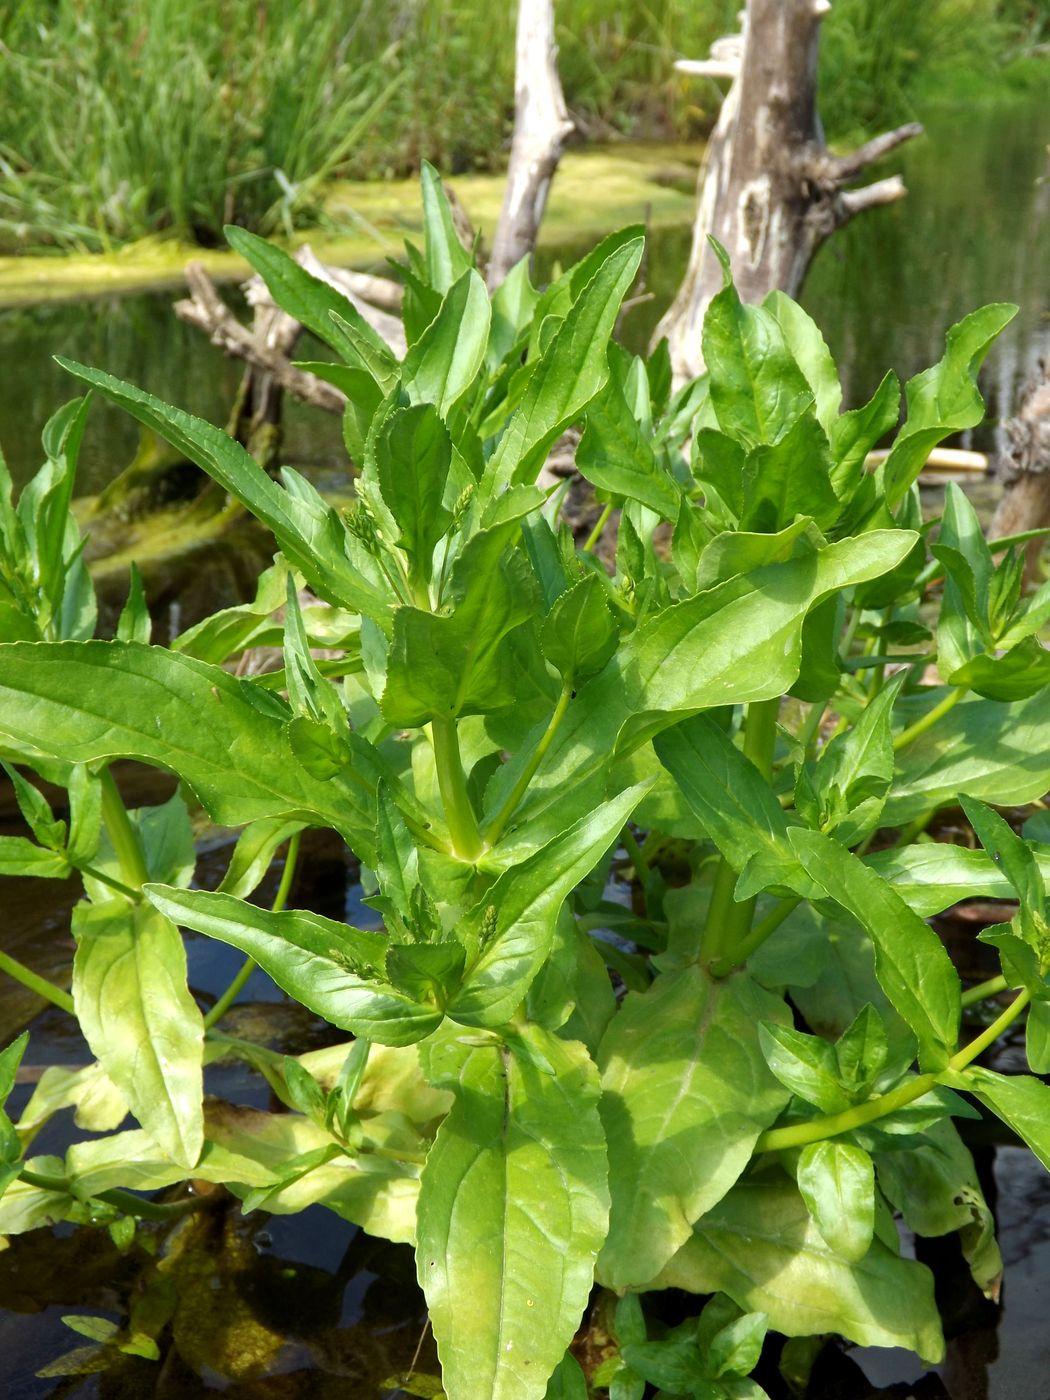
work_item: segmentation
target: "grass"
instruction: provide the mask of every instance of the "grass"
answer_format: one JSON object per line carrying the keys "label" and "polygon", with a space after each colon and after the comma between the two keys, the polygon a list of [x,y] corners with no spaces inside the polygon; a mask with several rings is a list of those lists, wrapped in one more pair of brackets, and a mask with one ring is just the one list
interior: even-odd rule
{"label": "grass", "polygon": [[[138,0],[0,0],[0,248],[106,249],[143,235],[170,234],[206,245],[219,243],[222,223],[231,220],[270,234],[325,222],[319,191],[332,175],[387,179],[412,173],[425,156],[447,173],[497,170],[505,158],[513,111],[513,4],[460,0]],[[833,136],[907,119],[942,71],[957,85],[1046,43],[1048,24],[1045,0],[835,0],[823,42],[821,105]],[[704,54],[714,38],[732,28],[740,0],[557,0],[559,66],[569,106],[583,136],[686,140],[711,126],[721,98],[716,85],[675,74],[673,59]]]}

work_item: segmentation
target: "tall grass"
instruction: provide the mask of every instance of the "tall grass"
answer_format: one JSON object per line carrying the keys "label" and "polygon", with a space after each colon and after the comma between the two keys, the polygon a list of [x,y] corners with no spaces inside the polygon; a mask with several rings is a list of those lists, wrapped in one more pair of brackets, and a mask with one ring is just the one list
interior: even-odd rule
{"label": "tall grass", "polygon": [[[319,191],[330,174],[382,177],[411,173],[425,156],[447,172],[498,168],[505,157],[513,114],[514,0],[0,0],[0,246],[100,247],[167,229],[211,243],[230,219],[268,233],[321,218]],[[559,67],[568,103],[584,137],[689,138],[712,123],[720,100],[716,85],[675,74],[674,58],[703,55],[714,38],[732,28],[742,0],[556,0]],[[917,90],[942,66],[988,68],[1047,37],[1047,0],[835,0],[823,39],[821,109],[831,134],[868,129],[913,115]]]}

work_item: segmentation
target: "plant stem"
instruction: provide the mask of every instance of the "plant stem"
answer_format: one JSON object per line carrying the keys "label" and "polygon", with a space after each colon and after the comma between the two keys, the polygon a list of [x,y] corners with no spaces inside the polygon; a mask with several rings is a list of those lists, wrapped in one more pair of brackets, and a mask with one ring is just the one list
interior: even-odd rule
{"label": "plant stem", "polygon": [[[751,927],[757,896],[737,903],[733,896],[738,875],[723,855],[717,869],[707,918],[701,940],[701,958],[712,966],[728,958],[736,962],[736,946],[746,938]],[[770,777],[776,737],[776,726],[779,713],[779,696],[768,700],[751,702],[748,706],[744,729],[743,752],[765,779]]]}
{"label": "plant stem", "polygon": [[[142,1219],[162,1221],[174,1219],[202,1208],[206,1202],[203,1198],[194,1197],[171,1203],[157,1203],[142,1198],[129,1191],[119,1188],[93,1194],[89,1199],[110,1205],[126,1214]],[[53,1177],[23,1168],[18,1178],[39,1189],[74,1196],[70,1183],[65,1178]]]}
{"label": "plant stem", "polygon": [[552,742],[565,714],[572,695],[571,686],[565,685],[562,690],[550,720],[536,747],[507,797],[485,831],[485,840],[490,847],[496,843],[523,797]]}
{"label": "plant stem", "polygon": [[592,552],[612,514],[613,506],[611,502],[605,506],[583,546],[583,552]]}
{"label": "plant stem", "polygon": [[484,848],[474,811],[468,794],[459,746],[457,727],[454,719],[434,719],[431,724],[439,789],[455,853],[465,861],[475,862]]}
{"label": "plant stem", "polygon": [[142,901],[141,892],[130,887],[87,863],[75,866],[80,874],[96,880],[115,890],[133,902],[138,903]]}
{"label": "plant stem", "polygon": [[[245,986],[256,966],[255,960],[248,956],[230,983],[205,1016],[203,1022],[205,1030],[211,1029],[227,1012]],[[281,912],[285,907],[291,888],[297,864],[302,832],[295,832],[289,841],[285,862],[278,888],[271,906],[271,912]]]}
{"label": "plant stem", "polygon": [[8,954],[0,951],[0,972],[4,972],[27,988],[67,1013],[75,1015],[73,998],[69,994],[34,972],[28,967]]}
{"label": "plant stem", "polygon": [[118,859],[125,884],[139,890],[150,878],[139,834],[132,823],[109,768],[101,773],[102,809],[106,830]]}
{"label": "plant stem", "polygon": [[[785,1150],[829,1138],[876,1121],[923,1096],[940,1081],[937,1073],[925,1073],[905,1082],[889,1093],[833,1115],[764,1132],[755,1143],[755,1153]],[[1014,1000],[988,1028],[950,1059],[948,1069],[956,1073],[965,1068],[1003,1033],[1030,1002],[1030,993],[1023,989]]]}
{"label": "plant stem", "polygon": [[961,999],[962,1008],[966,1009],[998,994],[1008,986],[1005,977],[999,975],[978,984],[963,993]]}
{"label": "plant stem", "polygon": [[780,926],[801,903],[801,898],[789,898],[780,900],[776,907],[762,920],[752,928],[749,934],[734,949],[732,955],[724,958],[712,965],[710,970],[715,977],[724,977],[743,964]]}
{"label": "plant stem", "polygon": [[896,753],[911,743],[934,725],[962,700],[967,691],[966,687],[954,687],[948,695],[917,721],[903,731],[893,740],[893,748]]}
{"label": "plant stem", "polygon": [[621,833],[620,840],[631,862],[635,878],[641,881],[645,880],[649,873],[649,866],[640,845],[629,828],[625,826]]}

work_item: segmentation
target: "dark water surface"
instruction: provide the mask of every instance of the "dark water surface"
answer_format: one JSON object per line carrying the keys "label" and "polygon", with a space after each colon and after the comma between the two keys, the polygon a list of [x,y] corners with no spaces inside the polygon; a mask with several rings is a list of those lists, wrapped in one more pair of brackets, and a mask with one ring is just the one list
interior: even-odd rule
{"label": "dark water surface", "polygon": [[[145,1249],[119,1255],[104,1232],[60,1230],[17,1238],[0,1258],[0,1397],[21,1400],[55,1397],[190,1397],[219,1392],[239,1400],[393,1396],[381,1381],[410,1365],[425,1318],[409,1250],[373,1241],[320,1207],[292,1219],[221,1212],[186,1249],[185,1297],[169,1348],[158,1364],[130,1357],[103,1376],[37,1377],[37,1371],[81,1343],[60,1321],[68,1313],[122,1320],[153,1265]],[[838,359],[850,405],[866,399],[890,365],[905,378],[940,357],[946,326],[984,301],[1017,300],[1023,309],[990,357],[983,380],[993,426],[975,435],[976,445],[994,446],[994,421],[1010,411],[1018,385],[1050,343],[1050,185],[1045,182],[1050,121],[1035,105],[1015,105],[998,114],[952,111],[929,120],[929,138],[897,154],[890,168],[903,170],[911,192],[907,202],[866,215],[831,241],[816,260],[803,295]],[[1026,1151],[991,1141],[977,1147],[994,1194],[1006,1269],[1001,1311],[975,1296],[954,1246],[932,1252],[950,1342],[947,1362],[929,1377],[904,1353],[869,1350],[837,1353],[820,1366],[812,1400],[860,1400],[875,1394],[963,1400],[1044,1400],[1050,1393],[1050,1178]],[[0,440],[18,482],[36,469],[40,427],[75,387],[49,358],[55,351],[104,367],[220,424],[227,416],[241,370],[171,315],[169,293],[0,312]],[[0,942],[23,957],[34,944],[43,949],[41,970],[61,979],[71,954],[67,923],[71,888],[7,881]],[[307,844],[294,902],[336,916],[357,905],[356,871],[337,849],[320,839]],[[245,993],[243,1033],[251,1037],[262,1024],[280,1047],[299,1050],[321,1042],[326,1029],[291,1007],[263,974],[256,972]],[[99,402],[85,444],[81,490],[95,493],[131,458],[138,443],[136,425]],[[327,480],[338,480],[345,463],[338,422],[289,404],[285,456]],[[683,230],[653,237],[646,276],[655,297],[629,314],[624,335],[641,348],[681,274],[689,235]],[[27,1065],[83,1063],[89,1052],[61,1014],[47,1010],[33,1021]],[[241,960],[234,950],[208,940],[189,940],[190,980],[205,1005],[225,986]],[[213,1068],[208,1088],[237,1102],[266,1106],[266,1086],[240,1066]],[[32,1008],[0,998],[0,1043],[6,1043]],[[38,1139],[38,1151],[61,1150],[68,1127],[63,1114]],[[229,851],[219,846],[202,859],[217,878]],[[540,273],[576,252],[565,248],[541,258]],[[33,1089],[27,1081],[16,1088],[15,1116]],[[434,1357],[425,1343],[419,1369],[434,1372]]]}

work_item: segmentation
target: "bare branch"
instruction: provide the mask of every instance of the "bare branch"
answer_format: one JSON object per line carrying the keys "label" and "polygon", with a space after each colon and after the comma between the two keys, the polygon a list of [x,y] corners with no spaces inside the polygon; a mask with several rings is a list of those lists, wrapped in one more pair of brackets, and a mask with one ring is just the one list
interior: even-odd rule
{"label": "bare branch", "polygon": [[209,275],[200,263],[192,262],[186,267],[186,278],[192,298],[175,303],[175,312],[180,319],[202,330],[225,353],[269,373],[281,387],[308,403],[330,412],[342,413],[346,397],[332,385],[294,366],[277,345],[268,343],[269,337],[258,337],[236,318],[219,295]]}
{"label": "bare branch", "polygon": [[828,158],[832,174],[836,181],[843,182],[857,175],[869,165],[877,161],[905,142],[924,133],[924,128],[920,123],[912,122],[876,136],[846,156]]}
{"label": "bare branch", "polygon": [[516,38],[514,131],[504,198],[487,271],[487,282],[490,289],[497,287],[516,263],[532,252],[546,203],[549,187],[561,155],[563,144],[572,130],[557,72],[552,0],[519,0]]}
{"label": "bare branch", "polygon": [[907,191],[902,179],[898,174],[854,190],[843,191],[840,196],[840,204],[845,217],[844,222],[865,210],[895,202],[905,197]]}

